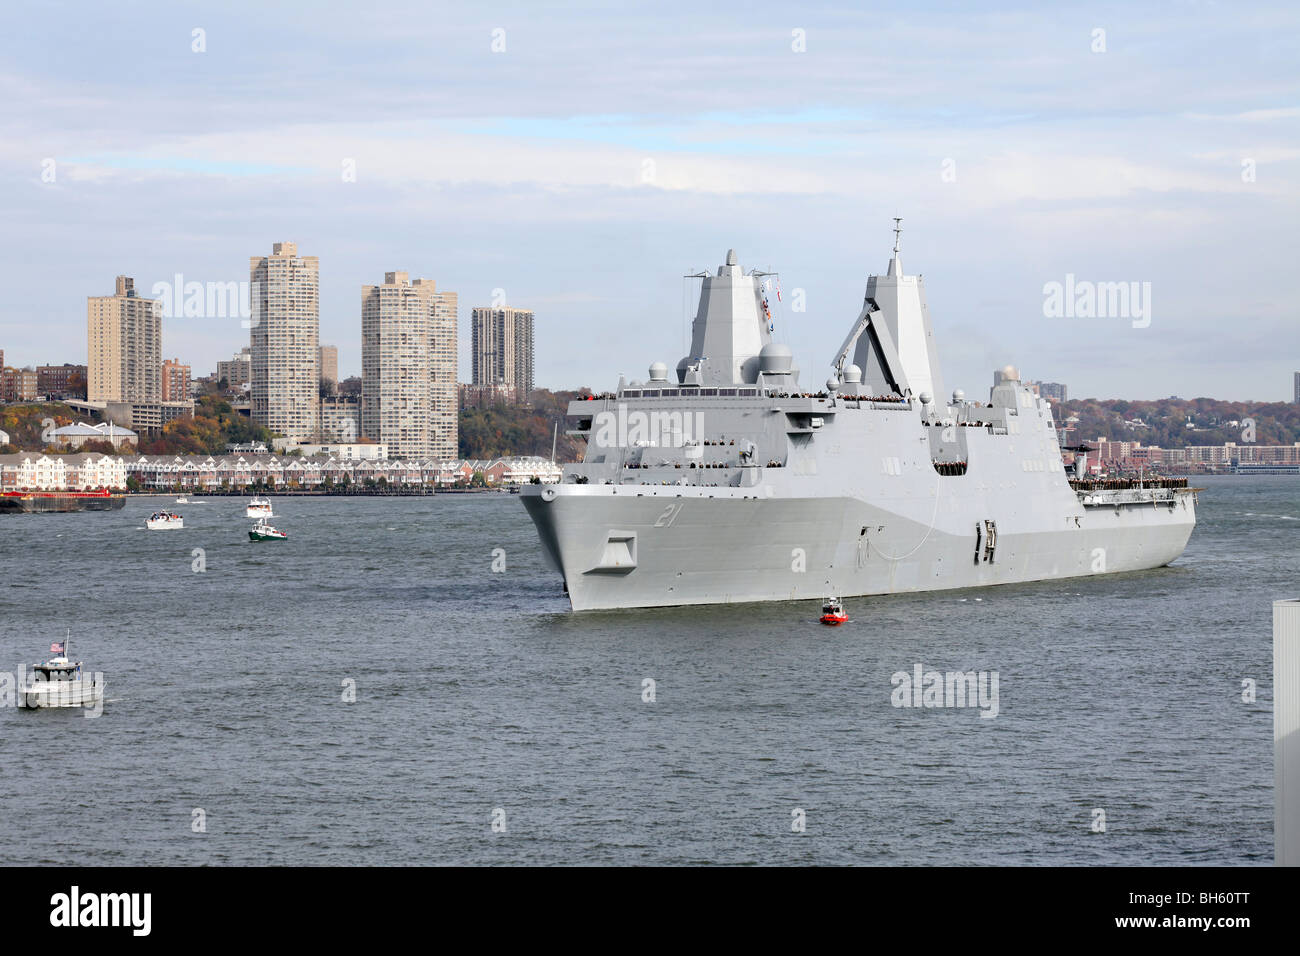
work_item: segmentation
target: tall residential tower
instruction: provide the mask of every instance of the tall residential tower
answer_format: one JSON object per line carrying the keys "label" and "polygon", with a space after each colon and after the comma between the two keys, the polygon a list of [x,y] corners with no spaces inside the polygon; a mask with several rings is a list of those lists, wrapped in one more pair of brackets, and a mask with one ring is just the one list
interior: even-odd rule
{"label": "tall residential tower", "polygon": [[534,386],[534,344],[533,340],[534,314],[531,310],[502,307],[475,307],[472,312],[472,325],[473,385],[477,387],[504,385],[514,389],[517,402],[526,402]]}
{"label": "tall residential tower", "polygon": [[433,280],[421,279],[410,280],[407,271],[386,272],[384,285],[362,287],[362,379],[361,428],[363,436],[387,445],[390,457],[455,458],[458,446],[457,411],[457,295],[453,292],[436,292]]}
{"label": "tall residential tower", "polygon": [[253,420],[292,440],[309,441],[319,433],[319,332],[318,257],[299,257],[294,242],[274,243],[272,256],[250,257],[251,311],[250,325],[251,379],[251,409]]}
{"label": "tall residential tower", "polygon": [[154,300],[137,297],[132,277],[117,276],[115,292],[112,296],[88,297],[88,364],[87,399],[92,402],[117,403],[159,403],[162,399],[161,372],[161,311]]}

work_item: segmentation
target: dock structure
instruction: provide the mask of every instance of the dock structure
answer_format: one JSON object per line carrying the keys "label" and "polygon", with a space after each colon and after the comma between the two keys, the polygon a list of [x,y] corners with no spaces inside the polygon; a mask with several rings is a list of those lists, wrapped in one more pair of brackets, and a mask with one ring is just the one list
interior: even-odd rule
{"label": "dock structure", "polygon": [[1300,866],[1300,599],[1276,600],[1273,607],[1274,752],[1275,798],[1275,866]]}

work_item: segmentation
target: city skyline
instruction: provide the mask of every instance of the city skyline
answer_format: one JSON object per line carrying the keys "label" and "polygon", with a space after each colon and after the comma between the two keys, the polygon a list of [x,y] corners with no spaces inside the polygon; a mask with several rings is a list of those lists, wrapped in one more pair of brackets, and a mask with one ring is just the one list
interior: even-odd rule
{"label": "city skyline", "polygon": [[[505,300],[548,316],[536,359],[540,387],[605,387],[681,357],[683,277],[735,248],[743,266],[780,269],[784,289],[804,291],[806,312],[781,307],[776,333],[818,382],[857,311],[867,274],[887,266],[891,216],[904,217],[903,257],[909,271],[924,274],[946,382],[972,392],[991,368],[1013,362],[1032,378],[1068,382],[1079,396],[1215,395],[1236,400],[1285,400],[1295,360],[1296,236],[1300,174],[1293,40],[1300,15],[1294,8],[1193,6],[1176,18],[1127,8],[1042,9],[1010,3],[978,13],[924,5],[906,15],[757,4],[743,22],[725,17],[668,28],[692,7],[613,12],[449,9],[433,20],[401,3],[369,18],[331,18],[299,3],[268,12],[244,3],[184,9],[145,2],[126,20],[109,9],[86,9],[72,38],[38,8],[13,10],[1,166],[9,183],[3,266],[15,296],[0,325],[11,364],[81,362],[80,352],[59,353],[45,335],[70,339],[83,298],[116,273],[135,275],[144,294],[176,273],[200,282],[242,281],[241,252],[290,235],[321,259],[321,336],[339,345],[342,376],[360,369],[354,291],[397,262],[458,289],[468,307]],[[1150,283],[1154,313],[1144,328],[1118,318],[1047,317],[1044,286],[1069,281]],[[239,346],[239,318],[165,319],[169,351],[203,370]],[[312,22],[314,52],[281,60],[303,22]],[[143,127],[118,120],[122,101],[151,118]],[[292,97],[267,97],[286,75],[295,77]],[[468,335],[462,330],[460,368],[469,369]]]}
{"label": "city skyline", "polygon": [[[515,313],[533,315],[533,310],[519,307],[487,306],[473,306],[468,317],[471,335],[457,335],[460,345],[457,366],[458,383],[467,384],[475,383],[473,370],[479,357],[474,352],[472,342],[475,325],[474,314],[483,311],[505,311]],[[321,337],[321,342],[318,347],[317,358],[323,370],[326,351],[333,357],[338,376],[336,383],[351,377],[362,377],[361,350],[360,345],[354,350],[323,342],[323,333],[318,333]],[[1191,392],[1177,395],[1184,398],[1205,397],[1224,398],[1237,401],[1300,401],[1300,373],[1287,372],[1280,378],[1293,377],[1292,388],[1287,390],[1283,384],[1284,393],[1283,397],[1264,398],[1231,398],[1220,393],[1202,392]],[[252,302],[250,297],[243,299],[229,299],[227,309],[236,321],[241,321],[236,313],[236,304],[242,304],[242,315],[247,316],[259,306]],[[190,360],[184,363],[195,369],[202,369],[205,375],[213,369],[219,370],[219,366],[226,363],[229,359],[213,358],[210,362],[205,359],[197,361]],[[168,295],[174,283],[179,282],[182,274],[174,274],[166,279],[153,283],[150,288],[156,295],[161,289]],[[1131,398],[1137,400],[1150,400],[1171,396],[1158,394],[1089,395],[1090,398]],[[585,383],[555,383],[549,386],[539,386],[534,383],[534,387],[549,387],[553,390],[571,388],[594,387],[598,392],[602,386]],[[211,302],[211,286],[235,286],[234,280],[210,280],[199,284],[207,289],[208,301]],[[356,359],[355,367],[343,367],[337,356],[355,351]],[[6,363],[16,369],[35,368],[40,366],[34,361],[12,362]],[[335,321],[333,328],[345,332],[339,336],[341,341],[350,341],[346,325],[341,321]],[[78,364],[67,360],[67,350],[65,346],[63,351],[54,357],[58,364]],[[1066,366],[1066,376],[1075,376],[1080,371],[1087,371],[1080,366]],[[354,318],[351,338],[355,338],[359,344],[362,337]],[[164,309],[162,322],[165,329],[167,321],[177,318]],[[91,365],[91,350],[88,346],[85,357],[85,364]],[[1292,363],[1284,359],[1278,363],[1282,367],[1288,367]],[[687,308],[687,321],[693,314],[693,305]],[[246,329],[250,323],[246,316],[241,320]],[[133,294],[137,296],[143,296],[138,285]],[[40,354],[47,354],[51,349],[44,347]],[[493,293],[499,296],[502,290],[494,288]],[[318,285],[326,285],[319,278],[319,265],[318,268]],[[640,376],[634,373],[624,373],[634,378]],[[939,359],[943,362],[943,354],[941,350]],[[885,269],[878,269],[876,273],[883,273]],[[104,297],[86,296],[87,299]],[[1290,396],[1286,395],[1284,391],[1291,391]],[[79,352],[73,358],[81,358]],[[178,298],[177,312],[180,311]],[[219,295],[217,302],[222,301]],[[239,347],[247,349],[246,345]],[[10,351],[12,356],[12,345]]]}
{"label": "city skyline", "polygon": [[[526,394],[534,388],[532,356],[534,349],[532,324],[534,317],[533,310],[513,307],[478,306],[470,309],[470,375],[461,377],[458,358],[454,384],[476,388],[488,384],[497,387],[511,387],[511,394]],[[57,391],[63,390],[68,371],[81,368],[86,377],[86,391],[91,400],[91,369],[97,369],[96,374],[102,376],[107,354],[102,343],[96,344],[96,330],[104,321],[95,311],[104,309],[104,304],[125,301],[128,307],[136,303],[150,308],[150,341],[156,341],[156,351],[161,352],[161,324],[158,319],[169,314],[170,304],[140,297],[131,276],[118,275],[116,279],[117,287],[111,296],[88,296],[89,328],[86,365],[65,362],[58,365],[8,364],[4,358],[4,350],[0,348],[0,368],[16,372],[40,373],[42,382],[52,381],[51,370],[62,370]],[[338,346],[322,342],[316,348],[319,387],[336,391],[339,383],[349,378],[362,379],[364,367],[344,375],[338,372]],[[244,345],[235,353],[234,360],[219,360],[214,363],[217,380],[226,379],[234,389],[251,379],[251,361],[250,346]],[[169,367],[174,372],[183,367],[186,383],[192,378],[204,378],[190,374],[192,365],[174,358],[161,361],[159,389],[162,401],[180,401],[180,393],[176,388],[168,389],[167,378]],[[522,321],[525,326],[522,353],[528,358],[522,377],[512,372],[508,376],[502,371],[508,367],[513,370],[518,363],[517,349],[504,345],[508,338],[512,343],[515,336],[504,334],[505,326],[519,327]],[[1026,377],[1025,382],[1038,392],[1041,386],[1043,396],[1065,401],[1067,391],[1066,384],[1031,380]],[[439,293],[439,300],[450,301],[450,316],[443,314],[444,323],[449,317],[452,324],[452,342],[459,340],[458,293]],[[259,291],[257,264],[263,262],[266,257],[250,257],[250,288],[255,292]],[[1300,372],[1292,372],[1292,393],[1290,398],[1273,400],[1300,403]],[[248,315],[267,307],[265,295],[256,303],[250,293],[248,303]],[[317,429],[317,437],[322,440],[342,440],[329,437],[330,429],[321,421]],[[282,246],[287,250],[296,249],[296,242],[273,243],[273,254],[278,255]],[[496,332],[480,342],[485,323],[495,323]],[[364,305],[360,324],[364,352],[365,318]],[[1003,369],[994,369],[994,386],[1003,378]],[[241,364],[246,368],[242,375],[234,373],[232,369]],[[527,380],[530,384],[522,389],[517,387],[517,380]],[[51,390],[41,385],[36,387],[35,394]],[[123,342],[135,337],[122,332]],[[1159,396],[1188,398],[1221,396],[1183,396]],[[246,320],[245,324],[256,330],[257,324]],[[127,309],[128,317],[135,321],[135,313]],[[363,285],[363,296],[373,287]],[[319,270],[317,265],[316,285],[319,286]],[[317,334],[319,338],[319,320],[317,316]],[[505,378],[511,379],[516,385],[506,382]],[[1131,398],[1131,396],[1112,396],[1119,398]],[[391,277],[394,273],[386,273],[386,277]],[[444,357],[443,366],[445,372],[446,361]],[[461,380],[468,376],[468,383]],[[1154,400],[1144,398],[1132,400]]]}
{"label": "city skyline", "polygon": [[[457,360],[457,384],[479,386],[476,370],[483,358],[474,346],[479,328],[479,314],[495,313],[499,317],[507,313],[518,316],[527,316],[530,324],[534,314],[531,309],[480,306],[472,308],[470,316],[471,335],[462,337],[458,331],[459,316],[453,306],[457,327],[453,338],[460,340],[469,339],[469,375],[461,375],[461,361]],[[338,383],[349,378],[361,379],[363,371],[361,366],[344,374],[339,372],[338,358],[339,350],[337,345],[321,342],[316,349],[321,384],[328,382],[337,387]],[[65,361],[57,364],[37,364],[32,362],[10,363],[4,360],[4,350],[0,348],[0,368],[11,368],[15,371],[41,371],[59,367],[69,368],[76,367],[77,363]],[[1181,396],[1146,396],[1118,395],[1112,396],[1090,395],[1086,398],[1129,398],[1133,400],[1151,400],[1169,397],[1193,398],[1202,397],[1223,398],[1223,395],[1197,394],[1189,393]],[[1300,372],[1292,372],[1292,387],[1290,397],[1259,400],[1264,403],[1278,401],[1300,403]],[[218,359],[211,363],[219,380],[224,377],[238,385],[240,380],[222,372],[233,365],[231,359]],[[92,344],[94,336],[93,330],[87,340],[86,361],[81,367],[88,370],[95,365],[95,349]],[[1056,383],[1032,381],[1031,385],[1049,386],[1048,394],[1054,398],[1064,398],[1063,386]],[[177,358],[160,362],[160,374],[165,374],[167,367],[174,364],[182,365],[188,371],[194,367],[193,363],[182,362]],[[235,353],[236,361],[242,354],[245,364],[249,361],[249,346],[244,345]],[[88,301],[113,299],[115,296],[87,296]],[[133,278],[119,275],[117,280],[125,280],[129,284],[135,282]],[[532,333],[530,327],[528,337],[528,351],[532,350]],[[258,307],[249,298],[248,309],[250,313]],[[139,297],[139,291],[132,289],[130,295]],[[569,385],[556,388],[578,388],[583,386]],[[995,369],[995,385],[1001,373]],[[163,400],[176,400],[174,396],[164,396]],[[1238,401],[1253,401],[1256,399],[1226,399]],[[532,381],[532,369],[530,365],[528,379]],[[154,301],[142,298],[138,300],[147,303]],[[209,373],[192,376],[200,379]],[[89,371],[86,389],[89,395]],[[164,390],[160,381],[160,391]],[[457,293],[450,293],[455,298]]]}

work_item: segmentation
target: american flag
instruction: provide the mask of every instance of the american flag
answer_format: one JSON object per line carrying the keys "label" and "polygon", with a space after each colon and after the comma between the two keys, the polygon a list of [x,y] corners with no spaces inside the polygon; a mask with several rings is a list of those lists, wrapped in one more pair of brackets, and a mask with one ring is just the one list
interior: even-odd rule
{"label": "american flag", "polygon": [[65,646],[64,642],[52,642],[50,649],[51,653],[62,654],[65,650]]}

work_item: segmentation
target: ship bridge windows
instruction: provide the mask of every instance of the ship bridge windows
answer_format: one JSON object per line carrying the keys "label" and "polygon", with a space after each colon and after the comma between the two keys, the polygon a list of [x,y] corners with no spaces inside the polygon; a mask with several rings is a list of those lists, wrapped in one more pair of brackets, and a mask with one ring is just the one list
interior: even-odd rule
{"label": "ship bridge windows", "polygon": [[623,398],[638,398],[642,396],[641,390],[625,389],[622,393]]}
{"label": "ship bridge windows", "polygon": [[660,393],[662,397],[678,397],[681,393],[681,389],[663,389]]}

